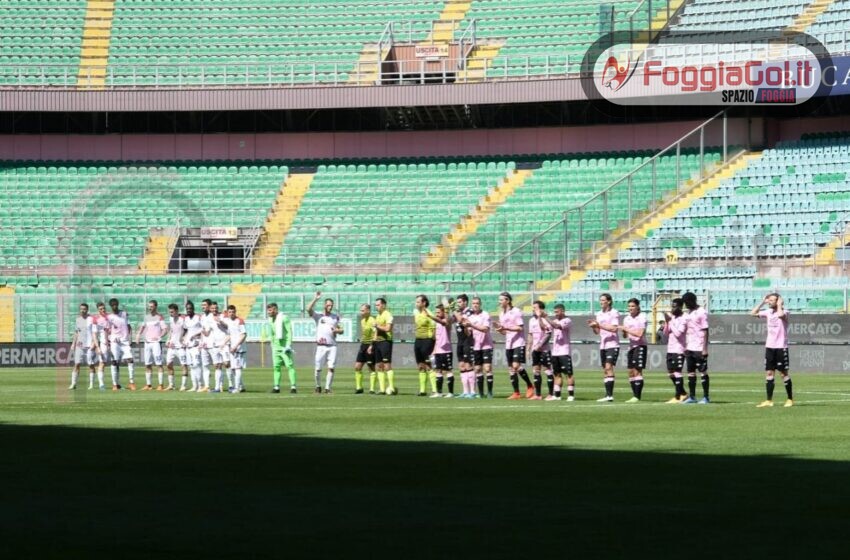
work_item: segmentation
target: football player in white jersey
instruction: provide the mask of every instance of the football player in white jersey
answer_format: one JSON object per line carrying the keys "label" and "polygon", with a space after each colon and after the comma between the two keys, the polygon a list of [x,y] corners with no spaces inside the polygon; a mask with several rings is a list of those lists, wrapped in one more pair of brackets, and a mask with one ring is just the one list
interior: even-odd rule
{"label": "football player in white jersey", "polygon": [[202,376],[202,367],[200,355],[200,350],[201,338],[203,333],[202,320],[202,316],[195,314],[194,303],[188,300],[185,305],[185,314],[183,317],[183,322],[184,332],[182,340],[182,346],[185,350],[186,361],[191,371],[192,387],[189,391],[193,392],[201,390],[204,386]]}
{"label": "football player in white jersey", "polygon": [[226,359],[229,363],[229,352],[227,349],[227,324],[223,322],[223,317],[219,314],[217,302],[213,301],[209,303],[209,312],[204,323],[204,330],[203,332],[207,339],[206,347],[215,372],[215,388],[210,390],[210,392],[218,393],[222,391],[223,385],[223,365]]}
{"label": "football player in white jersey", "polygon": [[81,366],[84,361],[89,367],[89,390],[93,389],[96,370],[99,374],[101,391],[103,388],[103,370],[100,366],[100,353],[98,347],[97,335],[93,317],[89,315],[89,307],[87,303],[81,303],[79,307],[79,315],[76,319],[75,326],[75,331],[71,346],[74,362],[69,390],[75,390],[79,377]]}
{"label": "football player in white jersey", "polygon": [[321,296],[321,292],[317,292],[307,308],[307,312],[316,322],[316,345],[314,378],[316,393],[321,393],[321,373],[325,363],[327,367],[327,373],[324,393],[331,394],[337,353],[336,336],[343,332],[340,322],[340,317],[333,312],[334,302],[331,298],[325,298],[323,313],[314,312],[314,307]]}
{"label": "football player in white jersey", "polygon": [[[208,336],[203,333],[200,338],[199,353],[201,362],[203,377],[203,389],[208,390],[210,385],[211,369],[212,361],[208,346],[209,342]],[[210,306],[213,300],[207,299],[203,299],[201,305],[201,314],[202,330],[206,328],[206,322],[210,313]]]}
{"label": "football player in white jersey", "polygon": [[119,309],[119,300],[111,297],[109,304],[111,311],[108,315],[110,349],[112,361],[112,373],[113,391],[120,390],[119,367],[122,361],[127,365],[129,381],[128,388],[132,391],[136,390],[134,379],[134,362],[131,344],[132,329],[126,311]]}
{"label": "football player in white jersey", "polygon": [[149,300],[147,313],[141,326],[136,335],[136,345],[140,345],[140,339],[144,334],[144,359],[146,384],[142,391],[152,391],[152,373],[153,365],[158,366],[158,382],[157,391],[164,391],[163,380],[164,373],[163,369],[161,340],[167,331],[167,326],[162,316],[158,311],[158,304],[156,300]]}
{"label": "football player in white jersey", "polygon": [[174,365],[175,361],[179,363],[182,368],[181,390],[185,390],[187,383],[189,371],[185,348],[183,346],[184,322],[184,317],[179,314],[179,309],[176,303],[170,303],[168,307],[169,320],[168,321],[168,336],[166,346],[166,367],[168,371],[168,387],[164,390],[169,391],[173,391],[175,382]]}
{"label": "football player in white jersey", "polygon": [[226,318],[224,320],[228,326],[228,332],[227,343],[229,350],[230,362],[229,366],[233,376],[230,385],[229,392],[235,394],[245,391],[242,380],[243,371],[246,366],[246,356],[245,343],[247,336],[244,320],[237,316],[237,308],[233,305],[229,305],[227,308]]}

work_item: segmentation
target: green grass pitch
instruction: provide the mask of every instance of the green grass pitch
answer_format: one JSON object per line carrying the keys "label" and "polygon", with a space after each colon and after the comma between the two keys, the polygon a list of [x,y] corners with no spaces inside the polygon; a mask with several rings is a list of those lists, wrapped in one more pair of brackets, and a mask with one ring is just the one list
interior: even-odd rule
{"label": "green grass pitch", "polygon": [[[507,374],[496,372],[497,399],[477,401],[417,398],[415,372],[397,371],[398,397],[354,395],[352,369],[340,368],[333,396],[312,395],[312,373],[300,369],[301,394],[269,395],[270,372],[250,370],[245,378],[249,393],[238,395],[86,391],[87,372],[75,393],[67,392],[68,370],[3,370],[0,387],[0,521],[3,558],[388,558],[655,557],[761,558],[768,557],[844,558],[850,515],[850,376],[796,374],[794,408],[755,409],[764,396],[762,374],[712,374],[712,405],[665,405],[673,387],[662,373],[649,373],[642,404],[623,405],[630,392],[625,375],[618,377],[614,404],[596,404],[603,389],[599,372],[577,373],[577,403],[506,401]],[[784,403],[784,388],[777,382],[776,405]]]}

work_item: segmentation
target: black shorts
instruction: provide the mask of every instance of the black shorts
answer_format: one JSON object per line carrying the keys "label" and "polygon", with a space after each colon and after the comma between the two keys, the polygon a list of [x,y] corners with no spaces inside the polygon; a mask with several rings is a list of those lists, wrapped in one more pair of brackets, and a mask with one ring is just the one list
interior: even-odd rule
{"label": "black shorts", "polygon": [[666,357],[666,361],[668,373],[682,373],[684,368],[685,356],[684,354],[676,353],[667,353]]}
{"label": "black shorts", "polygon": [[417,338],[414,342],[414,350],[415,360],[417,364],[426,363],[430,363],[430,358],[435,346],[435,339],[423,339]]}
{"label": "black shorts", "polygon": [[567,355],[563,355],[559,356],[551,356],[552,364],[552,370],[555,375],[565,375],[569,377],[573,376],[573,366],[571,356]]}
{"label": "black shorts", "polygon": [[599,353],[600,355],[600,363],[603,365],[607,363],[611,364],[612,366],[616,366],[619,357],[620,347],[605,349],[600,349]]}
{"label": "black shorts", "polygon": [[532,351],[532,366],[539,366],[543,367],[547,369],[551,367],[552,363],[552,360],[550,351]]}
{"label": "black shorts", "polygon": [[373,354],[376,362],[388,363],[392,363],[392,349],[393,345],[392,341],[377,341],[373,343]]}
{"label": "black shorts", "polygon": [[765,348],[765,371],[779,371],[786,374],[790,368],[790,362],[789,351],[787,348],[781,349]]}
{"label": "black shorts", "polygon": [[473,347],[471,342],[467,343],[460,343],[460,341],[457,345],[457,358],[459,362],[464,362],[470,364],[474,364],[474,352]]}
{"label": "black shorts", "polygon": [[375,355],[374,348],[372,353],[367,352],[370,344],[361,343],[357,353],[356,362],[363,364],[375,365]]}
{"label": "black shorts", "polygon": [[686,356],[687,373],[706,373],[708,369],[708,356],[703,356],[702,352],[690,351],[686,351],[685,358]]}
{"label": "black shorts", "polygon": [[647,346],[639,346],[629,349],[627,356],[627,368],[642,371],[646,368],[647,356]]}
{"label": "black shorts", "polygon": [[526,364],[526,350],[525,346],[516,348],[510,349],[506,349],[505,352],[506,363],[510,365],[514,363]]}
{"label": "black shorts", "polygon": [[473,350],[473,364],[476,366],[487,364],[492,364],[493,360],[493,349],[487,349],[483,350]]}
{"label": "black shorts", "polygon": [[435,369],[442,371],[451,371],[453,368],[453,355],[450,351],[449,353],[434,354],[434,365]]}

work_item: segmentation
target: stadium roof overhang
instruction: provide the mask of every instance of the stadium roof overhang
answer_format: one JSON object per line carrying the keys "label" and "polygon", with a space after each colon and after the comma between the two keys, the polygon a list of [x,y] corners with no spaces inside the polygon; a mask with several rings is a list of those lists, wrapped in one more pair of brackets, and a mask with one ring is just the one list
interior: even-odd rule
{"label": "stadium roof overhang", "polygon": [[580,82],[577,78],[512,81],[494,81],[466,84],[402,85],[285,88],[181,89],[148,89],[92,91],[57,89],[10,91],[0,91],[0,111],[53,112],[131,112],[184,111],[283,110],[395,107],[422,107],[574,101],[588,100]]}

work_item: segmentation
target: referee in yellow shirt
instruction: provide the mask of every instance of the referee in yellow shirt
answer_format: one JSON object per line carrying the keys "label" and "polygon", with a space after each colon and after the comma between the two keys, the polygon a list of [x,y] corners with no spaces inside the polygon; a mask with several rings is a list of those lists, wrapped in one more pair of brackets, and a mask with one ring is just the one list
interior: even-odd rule
{"label": "referee in yellow shirt", "polygon": [[370,394],[375,394],[375,388],[377,380],[377,376],[375,368],[375,354],[373,346],[375,335],[375,319],[371,314],[371,305],[367,303],[360,306],[360,344],[355,363],[355,394],[363,394],[363,376],[362,369],[364,365],[368,365],[370,370]]}

